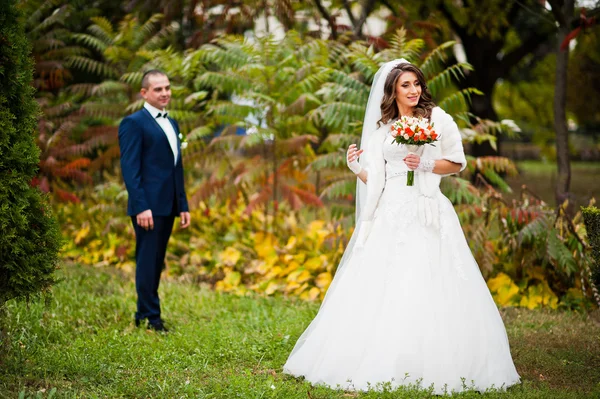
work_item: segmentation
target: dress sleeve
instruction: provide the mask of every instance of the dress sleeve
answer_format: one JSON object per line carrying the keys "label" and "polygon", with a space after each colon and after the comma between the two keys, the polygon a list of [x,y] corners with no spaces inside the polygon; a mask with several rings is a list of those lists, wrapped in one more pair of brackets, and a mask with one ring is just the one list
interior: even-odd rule
{"label": "dress sleeve", "polygon": [[462,138],[457,125],[453,118],[444,112],[442,131],[440,132],[441,144],[442,158],[455,163],[461,164],[461,168],[460,171],[464,170],[467,164],[462,143]]}

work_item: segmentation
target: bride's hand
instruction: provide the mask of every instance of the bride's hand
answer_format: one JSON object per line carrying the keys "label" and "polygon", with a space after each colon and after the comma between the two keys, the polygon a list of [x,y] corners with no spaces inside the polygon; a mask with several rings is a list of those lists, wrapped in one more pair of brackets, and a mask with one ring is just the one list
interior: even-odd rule
{"label": "bride's hand", "polygon": [[409,153],[404,159],[404,161],[407,166],[409,170],[416,170],[420,163],[420,159],[419,155],[411,153]]}
{"label": "bride's hand", "polygon": [[362,168],[358,162],[358,158],[363,152],[363,150],[358,150],[356,144],[351,144],[347,151],[347,164],[349,168],[353,173],[358,174],[361,172]]}

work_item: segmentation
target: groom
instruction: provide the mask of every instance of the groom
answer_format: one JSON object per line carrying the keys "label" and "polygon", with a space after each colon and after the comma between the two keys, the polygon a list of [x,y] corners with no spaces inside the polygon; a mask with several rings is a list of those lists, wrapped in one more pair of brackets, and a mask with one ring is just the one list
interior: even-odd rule
{"label": "groom", "polygon": [[160,303],[158,293],[160,275],[163,268],[167,244],[172,231],[175,217],[180,216],[180,228],[187,228],[190,224],[190,215],[184,185],[179,128],[176,121],[168,117],[165,107],[169,104],[171,96],[170,82],[167,76],[159,70],[151,70],[144,73],[142,80],[141,96],[146,100],[142,109],[123,119],[119,127],[119,138],[121,169],[129,196],[127,213],[132,219],[136,237],[136,289],[138,298],[135,323],[137,327],[147,318],[149,329],[164,332],[168,331],[161,318]]}

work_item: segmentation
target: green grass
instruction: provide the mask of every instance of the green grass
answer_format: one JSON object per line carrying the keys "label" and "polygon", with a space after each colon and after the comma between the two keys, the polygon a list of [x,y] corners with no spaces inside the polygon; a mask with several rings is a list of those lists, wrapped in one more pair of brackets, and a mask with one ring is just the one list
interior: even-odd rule
{"label": "green grass", "polygon": [[[538,161],[518,161],[517,165],[520,175],[515,177],[507,178],[507,181],[515,193],[514,196],[518,196],[521,190],[521,185],[526,185],[528,188],[551,206],[555,206],[555,189],[557,178],[557,167],[555,163],[550,163]],[[572,195],[572,199],[576,206],[587,205],[592,197],[600,200],[600,163],[584,162],[573,162],[571,165],[571,179],[570,190]]]}
{"label": "green grass", "polygon": [[[35,397],[73,398],[120,397],[151,398],[274,398],[288,399],[365,398],[431,398],[427,392],[412,390],[385,392],[352,393],[316,387],[281,373],[281,369],[297,338],[315,315],[319,305],[280,298],[238,297],[216,293],[186,282],[166,281],[162,284],[163,312],[172,331],[166,336],[134,327],[132,320],[135,303],[133,278],[117,271],[83,266],[67,266],[62,272],[64,279],[54,290],[54,295],[47,305],[36,301],[30,304],[11,302],[6,306],[7,316],[5,350],[0,366],[0,398]],[[455,396],[463,398],[600,398],[600,328],[583,314],[509,309],[503,312],[515,362],[524,382],[506,392],[485,393],[468,392]]]}

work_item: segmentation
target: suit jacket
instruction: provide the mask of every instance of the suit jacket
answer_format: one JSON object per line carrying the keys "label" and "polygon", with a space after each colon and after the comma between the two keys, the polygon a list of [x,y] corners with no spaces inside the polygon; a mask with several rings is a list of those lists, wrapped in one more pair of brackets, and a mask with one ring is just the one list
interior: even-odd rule
{"label": "suit jacket", "polygon": [[174,128],[177,137],[178,153],[178,158],[176,163],[166,134],[157,122],[147,110],[144,108],[122,119],[119,128],[119,138],[121,170],[129,196],[127,214],[133,216],[150,209],[154,216],[169,216],[189,211],[184,185],[182,160],[181,155],[181,144],[179,140],[179,127],[175,120],[168,118]]}

